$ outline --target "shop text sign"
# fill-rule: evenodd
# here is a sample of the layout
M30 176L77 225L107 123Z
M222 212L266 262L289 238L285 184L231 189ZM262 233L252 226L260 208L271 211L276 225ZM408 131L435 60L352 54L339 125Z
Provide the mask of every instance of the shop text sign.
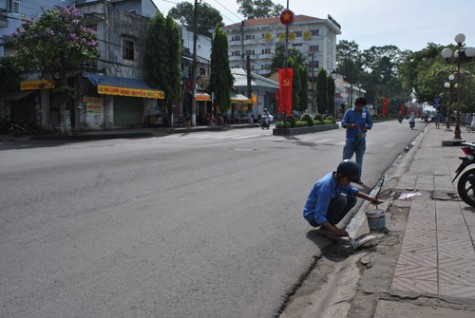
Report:
M164 91L142 89L128 88L112 86L98 85L98 93L101 94L112 95L125 96L143 98L164 99Z
M32 90L49 89L54 88L54 83L48 80L33 80L31 81L22 81L20 84L20 89L21 91L28 90Z

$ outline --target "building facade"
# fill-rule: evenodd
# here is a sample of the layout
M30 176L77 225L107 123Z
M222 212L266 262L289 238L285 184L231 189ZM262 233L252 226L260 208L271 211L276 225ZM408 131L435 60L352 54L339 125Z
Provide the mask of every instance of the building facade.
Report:
M158 10L152 0L78 0L74 1L62 0L55 1L23 0L0 0L0 45L2 56L11 56L15 54L14 39L10 34L21 25L21 16L28 17L42 14L41 8L49 9L58 6L75 5L87 20L88 26L96 30L99 46L100 56L98 60L83 64L77 74L71 74L70 82L75 86L75 99L66 105L66 109L62 111L51 91L53 87L37 74L22 75L22 88L2 93L0 97L0 119L9 122L42 129L85 130L128 128L159 124L168 124L161 121L169 116L160 101L164 96L160 90L151 88L147 83L147 71L144 66L144 58L149 19L156 15ZM184 86L191 73L191 63L193 52L193 34L184 27L180 27L183 51L182 60L182 77ZM211 45L211 39L199 36L197 48L197 71L200 76L205 77L209 75L209 64ZM175 119L182 122L186 108L191 102L191 97L184 93L181 102L172 110L176 114Z
M280 21L279 17L248 20L237 24L228 25L223 28L228 36L229 57L232 68L245 68L246 59L249 55L251 62L251 71L257 74L265 76L271 75L272 69L272 57L276 50L276 45L285 45L286 39L286 28ZM318 72L322 67L329 73L336 69L336 51L337 35L341 34L341 26L329 15L327 19L323 19L302 15L295 15L293 24L289 25L288 48L294 48L302 52L306 59L309 79L309 83L315 83ZM309 102L315 95L315 85L309 85ZM312 102L308 107L310 112L316 112L316 106Z

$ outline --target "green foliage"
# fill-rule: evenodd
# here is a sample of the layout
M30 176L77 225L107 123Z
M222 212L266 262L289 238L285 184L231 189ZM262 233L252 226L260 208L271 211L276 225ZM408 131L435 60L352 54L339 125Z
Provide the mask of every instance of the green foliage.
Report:
M20 84L20 78L19 74L16 69L13 57L2 57L0 60L0 91L5 90L14 90L18 88Z
M303 114L302 118L301 116L301 121L306 121L308 125L308 126L312 126L314 125L314 121L310 115L311 114Z
M278 42L275 47L274 53L272 57L272 62L271 66L274 72L280 68L285 68L285 45L280 42ZM288 48L288 60L289 64L292 59L296 65L306 65L306 58L304 54L299 50L295 48Z
M295 127L305 127L309 126L307 121L298 120L297 122L296 120Z
M175 103L177 105L181 97L181 91L182 87L181 82L181 38L179 29L172 16L169 13L165 22L165 33L167 37L168 47L167 63L166 72L169 74L166 78L165 97L170 106Z
M230 94L234 81L230 68L228 52L228 43L226 34L218 24L215 29L214 35L212 40L211 57L211 64L210 87L215 96L216 105L220 110L223 115L230 108Z
M271 0L235 0L240 6L238 12L242 14L246 19L253 19L271 17L278 17L284 9L283 5L278 4L274 4Z
M154 88L164 89L164 85L166 81L168 74L167 70L168 66L168 44L166 32L165 19L159 10L156 15L149 22L146 40L145 59L145 67L148 73L148 80L150 85Z
M51 79L60 77L59 81L65 85L66 80L66 76L78 71L81 63L90 60L96 60L99 56L98 43L95 31L87 26L84 18L74 6L68 7L59 7L49 10L43 9L40 19L34 16L29 19L22 19L22 25L12 34L16 41L16 61L18 66L21 70L31 72L38 71L44 74L46 78Z
M315 121L320 121L320 123L323 119L321 114L319 113L317 113L314 118Z
M319 72L317 76L317 102L318 112L321 113L329 112L329 108L328 87L327 72L322 68Z
M296 120L294 116L292 115L288 117L287 116L287 121L289 125L290 128L295 128L296 126Z
M331 75L328 75L327 78L327 82L328 102L328 113L334 113L335 107L335 99L334 99L336 91L335 82Z
M299 65L297 68L297 76L300 84L300 88L298 92L297 91L299 103L300 104L296 105L295 110L302 112L306 110L308 106L308 80L307 69L304 65Z
M197 10L197 32L210 38L212 35L209 30L212 30L216 25L221 23L223 19L219 11L212 7L206 3L199 3ZM173 18L179 20L181 24L185 25L191 28L193 27L194 7L193 3L187 2L179 2L174 8L170 9L169 14L171 14Z
M324 122L325 122L329 124L335 124L336 122L336 121L333 116L329 116L325 118Z

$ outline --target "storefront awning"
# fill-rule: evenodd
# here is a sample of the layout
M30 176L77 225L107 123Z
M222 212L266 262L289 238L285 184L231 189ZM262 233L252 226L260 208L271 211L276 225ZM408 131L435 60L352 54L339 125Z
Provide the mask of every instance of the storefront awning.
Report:
M231 101L231 103L240 104L247 104L252 103L252 100L245 96L241 94L239 94L231 93L230 99Z
M205 93L196 93L195 96L195 100L198 101L211 101L211 96L209 94Z
M141 98L164 99L165 95L163 91L154 89L149 86L145 80L141 79L110 76L93 73L87 73L86 76L92 84L98 87L98 94L123 96L136 97Z

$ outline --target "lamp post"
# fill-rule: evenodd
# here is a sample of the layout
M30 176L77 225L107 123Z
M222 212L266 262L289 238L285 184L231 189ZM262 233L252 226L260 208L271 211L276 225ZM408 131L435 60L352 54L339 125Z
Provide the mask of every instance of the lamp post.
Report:
M446 119L446 127L445 131L451 131L450 126L450 115L451 103L451 99L453 83L455 76L452 74L451 73L448 77L448 82L445 82L444 85L445 88L449 89L448 101Z
M461 33L455 36L455 42L457 43L458 49L452 55L452 50L449 48L444 48L441 53L442 57L448 61L452 58L457 64L457 70L456 75L457 82L456 86L457 100L457 105L456 124L454 132L454 140L458 141L462 140L461 136L460 123L460 103L461 95L460 97L461 81L461 72L460 74L461 63L463 59L468 58L475 56L475 48L469 47L463 49L463 44L465 41L465 35Z

